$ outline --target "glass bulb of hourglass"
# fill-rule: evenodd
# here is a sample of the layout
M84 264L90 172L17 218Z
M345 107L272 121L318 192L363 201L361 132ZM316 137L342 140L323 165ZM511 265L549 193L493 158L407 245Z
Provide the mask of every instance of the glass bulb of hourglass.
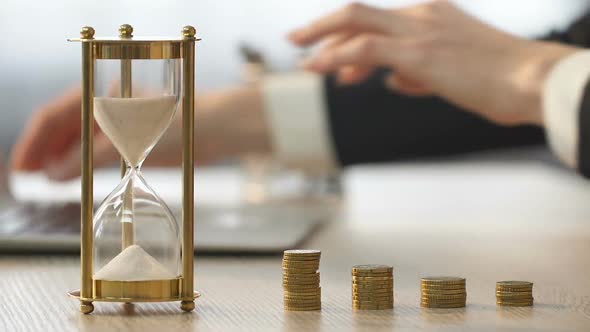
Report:
M94 98L94 108L95 118L101 129L120 153L128 165L126 174L112 193L108 195L97 211L94 218L95 240L95 272L94 279L130 281L137 280L159 280L176 278L179 274L180 258L178 226L169 208L143 178L140 171L141 164L170 124L177 106L177 98L173 95L143 98L120 98L98 97Z

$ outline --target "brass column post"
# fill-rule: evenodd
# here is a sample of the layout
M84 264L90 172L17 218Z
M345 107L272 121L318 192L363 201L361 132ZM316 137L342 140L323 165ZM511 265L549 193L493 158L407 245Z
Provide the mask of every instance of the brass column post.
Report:
M182 89L183 93L182 108L182 126L183 146L182 159L183 181L182 238L182 294L183 300L181 304L182 311L191 311L195 308L194 299L194 87L194 67L195 39L196 31L194 27L190 26L185 26L182 31L184 41L182 50L183 66L183 82Z
M81 122L82 135L81 146L82 153L81 186L81 288L80 292L81 304L81 311L86 314L92 312L94 309L92 301L83 300L93 298L93 285L92 281L93 269L92 263L93 259L93 126L94 122L93 113L94 81L94 45L92 41L95 30L91 27L83 27L80 33L82 41L82 89Z
M133 183L131 179L125 191L123 206L123 211L130 211L130 215L122 214L122 250L134 244L134 228ZM132 98L132 63L130 59L121 59L121 81L120 92L122 98ZM128 24L124 24L119 27L119 37L123 39L128 39L133 37L133 27ZM121 178L125 175L127 167L125 160L121 157ZM126 221L125 218L130 218L130 221Z

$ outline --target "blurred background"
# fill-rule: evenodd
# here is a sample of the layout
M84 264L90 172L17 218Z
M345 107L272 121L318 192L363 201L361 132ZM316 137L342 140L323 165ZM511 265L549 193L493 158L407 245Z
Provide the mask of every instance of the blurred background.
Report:
M178 35L181 27L187 24L195 25L203 40L197 48L197 85L200 92L240 83L243 60L238 51L240 43L246 42L261 51L274 71L293 70L302 51L290 45L284 37L288 31L349 2L344 0L308 0L288 1L252 0L248 1L232 0L200 1L178 0L159 1L153 0L112 0L92 1L70 0L37 1L3 0L0 11L0 32L2 39L0 46L0 147L8 152L30 114L38 107L65 89L80 82L80 51L78 46L66 42L67 37L77 37L81 26L92 25L100 36L116 35L118 26L124 22L134 25L137 35ZM507 0L485 1L462 0L455 2L468 11L496 26L522 36L537 36L563 27L580 15L590 5L584 0ZM419 1L401 0L373 0L364 3L390 7L414 4Z

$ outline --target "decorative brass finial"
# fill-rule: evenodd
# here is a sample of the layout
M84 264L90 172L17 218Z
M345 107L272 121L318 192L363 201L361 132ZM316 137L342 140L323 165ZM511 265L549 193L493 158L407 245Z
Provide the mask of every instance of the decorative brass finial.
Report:
M92 27L88 26L85 26L81 29L80 34L81 38L84 39L93 39L95 32L95 31Z
M133 28L131 25L127 24L124 24L119 27L119 37L122 38L129 38L133 37Z
M183 37L186 39L190 39L195 37L196 33L196 29L192 26L188 25L188 26L183 27L182 32Z

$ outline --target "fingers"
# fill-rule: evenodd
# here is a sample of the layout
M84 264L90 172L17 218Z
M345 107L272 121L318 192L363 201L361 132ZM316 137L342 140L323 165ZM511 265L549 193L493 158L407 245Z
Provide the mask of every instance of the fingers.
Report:
M41 169L50 159L60 155L70 147L71 143L79 137L80 123L80 100L81 96L80 89L73 89L45 106L32 117L14 146L12 156L12 166L14 170L29 171L35 171Z
M333 33L365 32L386 33L390 32L392 17L387 11L357 3L353 3L334 13L319 19L307 26L296 30L289 35L291 41L301 46L313 43Z
M59 159L53 159L46 164L44 170L48 178L59 181L68 180L80 176L81 170L81 145L79 139L76 144L72 144L69 150ZM103 167L107 165L112 164L119 159L119 155L106 136L100 134L94 138L94 167Z
M341 84L353 84L361 82L365 80L374 72L375 68L371 66L346 66L338 70L337 75L337 82Z
M432 93L427 87L420 83L403 76L399 74L392 74L385 79L385 83L390 89L395 90L403 94L419 97L431 95Z
M330 49L324 49L316 56L307 61L305 65L306 69L324 73L333 71L345 66L351 65L365 67L390 66L394 65L399 47L393 39L377 35L360 35L344 43L338 47L334 47Z

